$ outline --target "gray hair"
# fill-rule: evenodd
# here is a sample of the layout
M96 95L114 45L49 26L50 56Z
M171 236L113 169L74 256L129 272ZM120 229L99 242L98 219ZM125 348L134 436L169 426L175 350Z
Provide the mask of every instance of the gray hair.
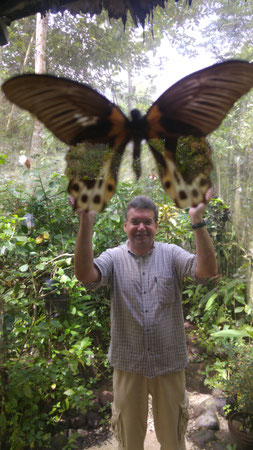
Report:
M144 196L140 195L133 198L128 204L126 208L125 215L125 220L129 219L128 218L128 213L131 208L136 209L146 209L154 211L154 216L156 224L158 221L158 210L156 205L152 199L146 196Z

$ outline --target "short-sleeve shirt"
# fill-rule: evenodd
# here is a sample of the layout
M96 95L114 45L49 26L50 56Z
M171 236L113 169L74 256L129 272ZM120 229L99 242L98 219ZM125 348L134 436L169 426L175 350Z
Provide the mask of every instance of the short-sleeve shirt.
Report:
M126 244L104 251L94 262L101 274L101 280L89 287L109 286L111 294L111 338L108 356L111 365L120 370L138 373L147 377L152 377L185 368L188 363L182 304L182 285L185 276L195 277L196 256L173 244L155 242L153 247L149 253L143 256L137 256L130 249L127 241Z

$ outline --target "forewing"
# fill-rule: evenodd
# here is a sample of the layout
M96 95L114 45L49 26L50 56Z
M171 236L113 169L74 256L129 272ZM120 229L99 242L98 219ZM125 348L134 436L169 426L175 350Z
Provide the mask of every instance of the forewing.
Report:
M192 135L198 137L205 136L216 129L220 124L232 106L240 97L248 92L253 86L253 64L243 61L234 60L216 64L207 68L198 71L182 79L163 93L151 107L146 114L146 118L148 125L150 139L169 136L177 138L183 136Z
M166 149L166 141L155 139L149 142L150 149L156 161L161 182L165 191L175 202L179 208L195 207L200 203L205 201L205 195L208 189L211 185L210 174L212 167L210 156L211 151L209 146L204 138L195 138L191 136L178 141L176 154Z
M87 85L63 78L59 78L49 75L31 74L27 74L12 78L4 83L2 87L3 91L7 98L18 106L28 111L33 114L58 138L63 142L70 145L85 141L96 143L111 143L114 145L115 136L122 135L126 122L126 118L119 108L95 90Z

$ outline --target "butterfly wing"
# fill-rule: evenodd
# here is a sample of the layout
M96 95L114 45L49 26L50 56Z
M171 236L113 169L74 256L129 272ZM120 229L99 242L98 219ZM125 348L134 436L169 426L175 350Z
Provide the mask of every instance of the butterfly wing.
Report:
M114 140L116 135L120 142L124 131L124 126L127 119L118 107L112 103L105 97L87 85L63 78L58 78L52 75L26 74L12 78L4 83L2 88L7 98L18 106L28 111L34 115L58 138L63 142L69 145L74 145L79 142L88 141L94 143L110 143L115 144Z
M151 107L145 116L148 129L148 135L151 140L160 138L160 144L155 146L151 143L150 148L157 163L161 181L165 191L176 202L177 206L184 208L197 205L205 200L205 194L211 184L210 173L212 166L210 155L211 151L204 137L218 127L230 109L236 101L253 87L253 64L243 61L230 61L217 64L194 73L184 78L165 91ZM179 141L182 136L188 136L188 141L183 144Z
M156 161L160 178L165 191L174 201L179 208L194 207L200 203L205 201L205 196L206 192L211 185L211 181L209 175L213 167L211 161L210 156L211 150L205 138L195 138L191 136L184 138L180 138L178 144L176 153L177 157L175 160L175 153L168 151L164 152L164 145L167 145L160 139L154 139L149 141L149 147ZM163 156L165 152L166 157Z
M49 75L26 74L13 78L4 83L3 90L8 99L20 107L34 114L58 138L64 143L72 145L66 157L67 163L66 173L69 179L68 193L74 198L74 208L89 210L102 211L115 192L118 172L123 152L128 141L126 124L127 119L118 107L89 86L63 78L59 78Z
M116 150L102 144L93 144L87 143L79 144L75 147L71 147L66 157L67 165L66 174L70 180L68 187L68 191L73 199L73 209L81 208L87 211L92 210L99 212L103 210L115 192L118 176L119 168L126 143L124 141L121 146Z
M146 118L149 128L149 136L151 139L159 137L170 137L172 140L181 136L192 135L196 137L200 137L205 136L216 129L220 124L232 106L240 97L248 92L253 86L253 64L243 61L234 60L216 64L207 68L198 71L182 79L167 90L156 100L146 114Z

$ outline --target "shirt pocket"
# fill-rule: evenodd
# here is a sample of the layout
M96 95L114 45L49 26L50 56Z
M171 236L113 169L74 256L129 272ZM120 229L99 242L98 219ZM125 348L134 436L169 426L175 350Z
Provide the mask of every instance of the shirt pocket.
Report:
M155 280L157 287L158 302L162 305L166 306L167 305L174 303L176 300L175 292L175 288L173 280L173 278L171 277L166 276L166 274L158 274L156 275L155 276Z

